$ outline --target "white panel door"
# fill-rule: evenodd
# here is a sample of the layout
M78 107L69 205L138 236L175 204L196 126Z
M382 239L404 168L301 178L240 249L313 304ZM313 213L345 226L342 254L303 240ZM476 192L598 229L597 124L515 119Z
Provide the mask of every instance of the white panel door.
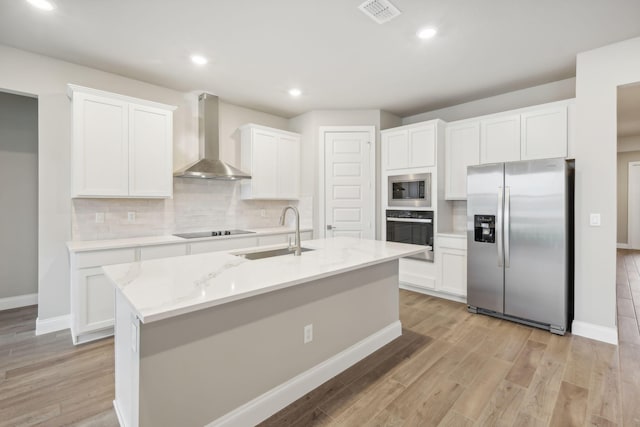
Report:
M300 194L300 143L299 138L290 136L282 135L278 137L277 148L277 171L277 191L279 199L298 199Z
M426 167L435 166L435 125L430 125L423 128L410 129L408 132L408 151L409 149L408 167Z
M166 110L139 105L131 104L129 110L129 196L162 197L170 197L172 193L173 178L172 171L172 112Z
M445 154L445 199L450 200L465 200L467 196L467 167L473 165L479 164L480 140L479 122L473 122L447 126L446 131Z
M393 132L383 134L383 144L386 156L386 165L384 166L386 170L401 169L408 167L409 145L408 133L405 129L401 131Z
M251 181L253 198L277 198L277 171L275 166L277 165L277 136L273 133L260 130L254 130L252 145L252 162L251 173L252 177Z
M520 160L520 114L497 117L481 121L481 140L480 161L482 164L514 161Z
M325 214L326 236L349 236L370 239L374 239L374 185L372 181L371 148L369 132L327 132L325 136Z
M554 107L542 109L521 114L521 160L553 158L563 158L567 156L567 105L563 105Z
M74 187L73 196L128 196L128 102L106 98L93 95L79 93L74 95L73 108L73 177Z
M76 320L76 334L84 333L94 331L113 326L114 312L114 302L115 290L114 286L106 277L100 267L95 268L77 270L77 282L78 283L77 296L79 303L79 311Z
M628 216L627 220L628 226L628 243L630 249L640 249L640 162L629 162L628 179Z

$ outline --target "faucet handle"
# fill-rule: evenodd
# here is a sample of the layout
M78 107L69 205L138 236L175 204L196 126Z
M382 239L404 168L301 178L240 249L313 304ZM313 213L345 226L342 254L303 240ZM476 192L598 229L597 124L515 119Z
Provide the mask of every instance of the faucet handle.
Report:
M292 243L292 237L294 236L288 235L288 247L289 251L293 251L295 249Z

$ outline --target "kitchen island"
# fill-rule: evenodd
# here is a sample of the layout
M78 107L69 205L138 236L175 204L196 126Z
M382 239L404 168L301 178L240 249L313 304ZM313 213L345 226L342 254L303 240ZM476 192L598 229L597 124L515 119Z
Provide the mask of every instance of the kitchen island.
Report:
M103 267L116 289L115 361L116 377L115 408L122 426L157 426L254 425L402 334L398 304L398 259L421 252L425 247L387 242L341 237L304 242L303 247L309 249L300 256L286 255L252 260L241 254L270 249L259 248L176 257Z

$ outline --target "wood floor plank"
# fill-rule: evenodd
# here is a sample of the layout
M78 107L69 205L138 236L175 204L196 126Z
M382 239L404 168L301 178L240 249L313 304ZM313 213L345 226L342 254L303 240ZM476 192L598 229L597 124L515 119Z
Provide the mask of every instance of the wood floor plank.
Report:
M618 322L619 340L622 342L626 342L640 345L640 333L636 319L625 317L618 316Z
M563 379L575 385L588 389L590 384L595 353L593 347L593 340L575 336L571 341L569 353Z
M601 343L593 343L594 361L589 387L589 408L588 412L596 419L606 419L616 424L620 424L622 420L621 414L622 410L619 370L619 359L617 346Z
M447 414L441 421L438 425L438 427L470 427L474 425L473 420L465 417L454 410L450 410Z
M507 380L503 380L496 389L491 398L478 419L476 425L481 426L485 426L508 427L514 425L516 419L518 415L518 411L526 393L526 389L518 385Z
M628 299L619 298L617 301L617 310L618 316L627 317L635 320L636 318L635 308L632 300Z
M607 419L594 415L593 414L589 420L588 426L593 427L616 427L619 425Z
M359 398L345 411L335 418L335 425L341 426L366 425L373 419L388 405L407 388L405 386L389 378L381 381L376 387L366 390L359 394Z
M554 408L562 380L564 365L553 360L547 359L543 358L529 387L526 395L521 407L521 413L535 419L541 420L546 423L550 418Z
M551 427L580 427L584 425L586 420L588 400L588 389L563 381L561 385L552 416L550 424Z
M520 354L508 374L506 379L525 388L528 387L537 369L539 363L546 350L547 345L536 341L528 340Z
M491 358L484 366L484 368L456 402L454 409L461 414L468 418L475 420L479 418L496 389L505 377L511 368L513 364L496 358Z

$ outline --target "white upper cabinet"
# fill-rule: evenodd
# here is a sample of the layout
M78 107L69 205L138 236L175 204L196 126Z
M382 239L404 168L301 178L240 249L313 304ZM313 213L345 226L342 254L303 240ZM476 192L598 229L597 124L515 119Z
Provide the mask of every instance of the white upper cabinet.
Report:
M512 114L483 120L480 123L481 128L480 159L481 163L492 163L514 161L520 160L520 114Z
M435 166L435 158L436 128L435 123L425 123L427 124L411 125L381 132L385 163L383 169L388 170L427 167Z
M462 200L466 199L467 193L467 167L473 165L479 164L480 152L480 125L478 120L473 122L453 123L447 125L446 129L445 152L445 199L450 200Z
M567 105L557 105L552 107L526 112L521 115L521 159L524 160L567 157Z
M259 199L292 200L299 198L300 188L300 134L252 124L241 127L241 169L251 175L251 179L243 180L241 184L241 199Z
M72 197L134 197L143 198L172 197L172 154L173 144L172 113L174 107L73 85L69 85L69 94L72 101Z

